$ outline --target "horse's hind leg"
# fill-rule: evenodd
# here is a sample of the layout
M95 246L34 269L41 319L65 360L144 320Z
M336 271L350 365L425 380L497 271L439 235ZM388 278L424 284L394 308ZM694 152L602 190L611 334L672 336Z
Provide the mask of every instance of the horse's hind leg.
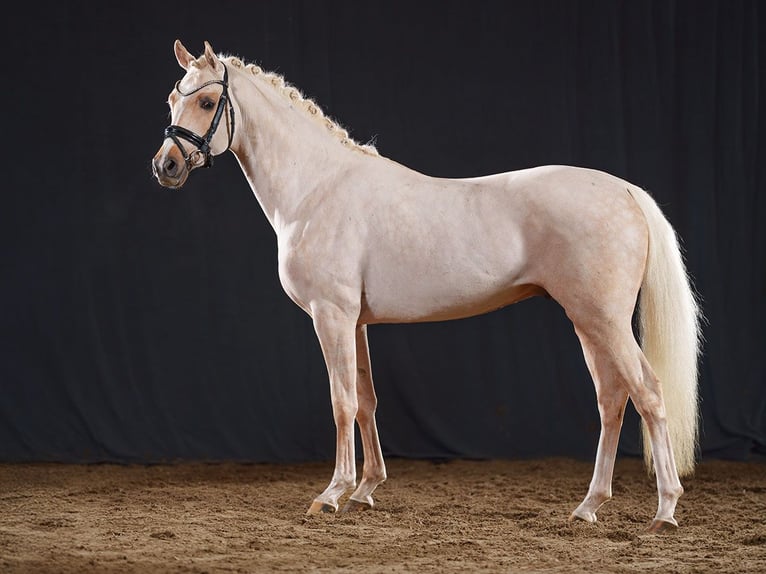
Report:
M584 520L588 522L596 522L596 511L612 497L612 480L615 461L628 393L624 385L620 384L616 375L606 361L599 361L594 354L592 346L578 329L577 334L581 341L586 362L595 385L601 424L601 429L593 475L586 497L572 514L571 518Z
M684 491L679 478L668 428L662 391L658 379L642 352L640 359L645 385L630 389L631 397L639 413L646 423L649 434L659 497L657 513L649 528L650 532L661 532L678 526L674 514L677 502Z
M376 487L386 480L386 471L378 434L375 418L377 399L374 389L372 376L366 325L358 325L356 329L356 341L357 375L356 383L358 404L356 419L359 426L364 456L364 464L361 482L344 507L343 512L368 509L373 506L372 494Z
M595 511L611 494L611 479L620 426L624 412L625 396L629 395L649 430L652 451L655 463L659 501L657 513L650 527L651 531L660 531L678 525L673 515L678 499L683 492L678 476L668 433L663 397L659 383L636 341L630 329L605 329L600 332L591 330L595 335L577 329L596 385L602 422L602 431L591 488L583 502L573 513L574 517L595 521Z

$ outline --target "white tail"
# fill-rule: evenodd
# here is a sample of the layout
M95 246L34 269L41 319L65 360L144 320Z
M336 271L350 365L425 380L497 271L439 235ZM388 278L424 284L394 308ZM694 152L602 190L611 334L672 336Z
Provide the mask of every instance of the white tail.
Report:
M668 430L679 475L684 476L693 473L697 455L699 414L698 395L698 362L702 340L701 331L701 310L689 279L676 233L653 198L643 190L633 187L631 192L644 214L649 228L649 245L647 265L639 299L640 334L642 350L660 381L665 402ZM652 469L652 457L646 424L642 423L644 458L648 469Z

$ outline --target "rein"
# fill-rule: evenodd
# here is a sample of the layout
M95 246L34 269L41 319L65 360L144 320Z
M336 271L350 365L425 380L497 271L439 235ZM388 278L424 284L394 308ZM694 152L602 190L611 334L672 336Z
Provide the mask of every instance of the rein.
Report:
M211 80L188 92L184 93L179 88L180 79L176 83L174 89L183 97L189 96L210 85L219 84L223 87L214 116L208 129L203 137L181 126L175 125L168 126L164 131L165 138L171 138L181 152L185 161L187 169L192 170L195 166L197 155L202 154L205 160L199 167L211 167L213 163L213 157L210 150L210 143L218 127L226 107L228 104L230 118L227 122L228 144L225 151L229 150L233 139L235 124L235 113L232 104L229 100L228 68L223 63L224 69L223 80ZM197 149L188 154L179 138L183 138L194 145Z

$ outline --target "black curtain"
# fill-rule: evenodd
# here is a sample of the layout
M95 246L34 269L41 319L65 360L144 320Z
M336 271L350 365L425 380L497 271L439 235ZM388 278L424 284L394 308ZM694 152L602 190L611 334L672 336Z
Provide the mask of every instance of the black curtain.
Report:
M49 2L24 4L6 18L3 99L2 271L0 279L0 461L130 461L205 460L300 461L333 457L334 433L326 372L309 318L282 293L276 272L276 239L231 154L217 158L213 169L195 173L181 191L162 190L152 178L149 165L168 122L167 94L182 73L171 51L176 37L197 54L207 39L215 48L282 74L363 142L373 140L384 155L427 174L448 177L475 176L545 164L571 164L603 169L646 188L655 196L683 240L688 266L702 300L707 321L701 372L702 456L747 459L766 446L766 231L766 138L766 9L755 0L559 1L189 1L183 2ZM370 336L382 445L387 455L418 457L471 457L594 456L599 427L594 390L571 326L556 302L535 298L482 317L442 323L371 326ZM639 454L638 418L631 410L620 442L623 455Z

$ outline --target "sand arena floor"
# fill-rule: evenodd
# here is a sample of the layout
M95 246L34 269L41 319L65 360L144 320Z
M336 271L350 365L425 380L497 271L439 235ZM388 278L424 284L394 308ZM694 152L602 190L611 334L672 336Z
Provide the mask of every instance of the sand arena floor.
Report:
M766 464L703 460L693 478L684 480L685 491L676 514L681 527L672 534L654 535L644 533L656 509L656 488L637 459L619 459L615 473L614 499L600 510L598 524L569 523L568 516L586 492L592 468L589 462L555 459L524 461L448 461L388 460L389 480L377 490L374 510L346 515L305 516L306 509L332 476L332 462L289 465L202 463L146 466L35 464L0 464L0 571L7 573L84 573L353 572L357 573L532 572L583 572L766 573Z

